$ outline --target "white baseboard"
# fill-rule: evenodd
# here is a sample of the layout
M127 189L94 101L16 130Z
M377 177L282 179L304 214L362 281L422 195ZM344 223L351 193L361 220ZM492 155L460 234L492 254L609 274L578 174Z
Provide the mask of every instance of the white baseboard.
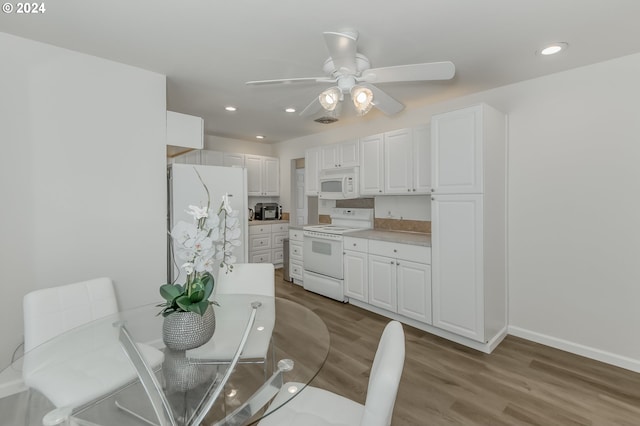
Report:
M636 372L640 372L640 360L630 358L609 352L550 336L513 326L508 326L508 334L568 352L609 364Z
M386 310L355 299L349 299L348 303L353 305L378 314L385 317L395 320L435 335L460 344L485 353L490 354L507 335L507 330L505 326L497 335L492 337L488 342L480 342L446 331L425 323Z

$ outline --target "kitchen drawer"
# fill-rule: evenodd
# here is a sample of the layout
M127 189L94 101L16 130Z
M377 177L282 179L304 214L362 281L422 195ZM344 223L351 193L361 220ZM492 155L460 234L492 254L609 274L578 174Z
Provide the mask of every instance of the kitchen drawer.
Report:
M303 266L301 262L296 262L298 261L291 260L290 263L290 268L289 272L291 278L295 278L301 280L303 279Z
M272 225L267 225L261 224L263 225L250 225L249 228L249 235L267 234L271 233Z
M396 243L374 240L368 240L369 245L368 252L371 254L406 260L422 263L431 264L431 249L430 247Z
M250 263L272 263L272 257L271 250L265 250L263 251L259 251L251 252L249 255L250 259Z
M282 264L284 258L282 249L277 249L272 251L272 263L277 264Z
M269 234L267 235L261 235L251 236L249 240L249 251L254 250L271 249L271 235Z
M303 241L303 230L300 230L296 229L294 230L289 230L289 237L291 241Z
M296 259L302 262L303 258L303 243L301 242L294 241L290 241L289 250L291 259Z
M285 232L281 233L276 233L272 234L272 248L282 248L283 246L283 241L286 237L287 239L287 234L288 233Z
M275 233L286 232L288 231L288 223L278 223L280 224L275 224L271 225L271 232Z
M343 246L345 250L350 250L360 252L368 252L368 240L363 238L344 237L344 244Z

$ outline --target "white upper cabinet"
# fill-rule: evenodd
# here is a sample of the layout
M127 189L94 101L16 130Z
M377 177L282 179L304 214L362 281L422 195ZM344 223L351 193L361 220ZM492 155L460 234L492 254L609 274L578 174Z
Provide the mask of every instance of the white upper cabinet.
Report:
M262 195L262 182L263 166L262 157L259 156L247 155L244 163L247 170L247 191L249 196L256 195Z
M169 111L166 112L166 145L197 149L202 149L204 145L204 122L202 118L185 114Z
M384 194L399 194L406 195L412 193L413 183L413 148L412 133L411 129L402 129L385 133L384 138Z
M433 192L446 194L453 193L483 193L483 175L482 171L483 157L483 105L476 106L433 116L431 121L432 139L432 153L433 163L432 178Z
M247 187L249 196L279 196L279 160L276 158L246 154L245 157L245 166L247 170Z
M266 193L263 195L275 196L279 196L279 158L264 157L263 160L264 165L263 182L263 191Z
M382 195L384 186L384 134L382 133L360 139L360 195Z
M360 171L361 195L381 195L386 194L403 195L426 194L431 192L431 153L428 126L401 129L367 137L360 140Z
M170 159L170 163L187 164L201 164L201 154L200 150L191 150L191 151L181 154Z
M337 168L359 166L359 144L357 139L355 140L342 142L337 144L327 145L320 147L320 153L321 169L324 170Z
M319 178L320 152L320 147L310 149L306 150L305 155L305 192L307 196L317 196L319 193Z
M226 166L245 167L245 154L239 153L227 153L225 152L223 156L223 165Z
M431 155L430 128L427 126L417 127L412 129L413 133L413 185L412 192L419 194L426 194L431 192Z
M224 156L223 152L210 150L200 150L200 164L204 165L223 166L224 164L223 160Z

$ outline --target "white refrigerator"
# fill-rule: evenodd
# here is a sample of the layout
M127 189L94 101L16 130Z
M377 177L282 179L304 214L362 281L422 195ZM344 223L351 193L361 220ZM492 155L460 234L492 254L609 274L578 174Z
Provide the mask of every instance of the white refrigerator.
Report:
M237 258L237 263L246 263L248 258L248 221L247 174L245 168L184 164L170 164L168 168L168 232L181 220L190 222L194 219L186 211L189 205L206 206L207 200L207 194L198 176L198 173L210 192L211 208L215 211L220 206L222 194L228 193L231 206L238 214L241 232L241 245L235 248L233 253ZM168 264L167 268L168 282L185 283L186 273L180 269L174 260L171 238L168 233Z

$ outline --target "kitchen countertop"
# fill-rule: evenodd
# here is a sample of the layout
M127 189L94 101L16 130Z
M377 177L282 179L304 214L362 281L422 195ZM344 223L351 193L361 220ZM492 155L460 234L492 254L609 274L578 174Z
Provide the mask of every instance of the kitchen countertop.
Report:
M256 219L248 221L250 226L255 225L265 225L276 224L287 223L288 225L289 221L287 220L254 220Z
M371 240L376 240L424 246L431 247L431 234L414 232L392 231L370 229L365 230L346 233L345 237L363 238Z

